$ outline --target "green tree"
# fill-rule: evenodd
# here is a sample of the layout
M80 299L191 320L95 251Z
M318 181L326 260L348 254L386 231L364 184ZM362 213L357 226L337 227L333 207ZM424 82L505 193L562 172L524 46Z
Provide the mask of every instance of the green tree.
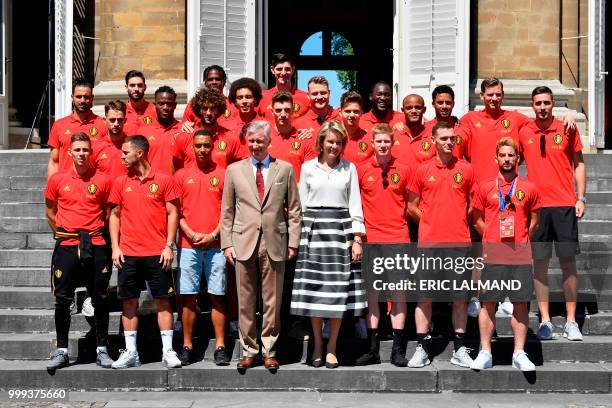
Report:
M345 37L337 33L332 33L331 50L331 54L334 56L350 56L354 55L353 47L352 46ZM353 90L357 89L356 71L347 71L343 70L341 71L337 71L337 75L338 79L341 84L343 89L348 90Z

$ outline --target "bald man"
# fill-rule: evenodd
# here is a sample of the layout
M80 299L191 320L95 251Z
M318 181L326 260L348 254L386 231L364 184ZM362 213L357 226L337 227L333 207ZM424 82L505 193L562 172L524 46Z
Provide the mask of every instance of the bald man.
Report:
M403 99L402 104L402 111L404 115L404 125L402 129L395 129L395 140L392 152L393 156L401 163L410 165L417 164L429 159L435 155L435 150L431 141L431 133L427 133L425 125L423 123L423 116L426 110L424 99L420 96L415 94L410 94Z

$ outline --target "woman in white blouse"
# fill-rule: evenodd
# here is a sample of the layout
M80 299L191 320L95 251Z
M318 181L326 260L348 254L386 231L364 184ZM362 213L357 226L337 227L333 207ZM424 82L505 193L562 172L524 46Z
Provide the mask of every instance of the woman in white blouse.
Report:
M329 368L337 368L336 344L342 318L361 316L367 306L365 292L362 287L360 264L362 249L361 237L365 232L357 172L355 166L341 157L347 141L347 133L343 125L336 121L327 121L322 126L316 139L316 149L319 154L318 158L305 162L301 170L299 189L303 215L302 231L291 300L291 314L310 317L313 331L314 347L311 364L317 368L323 365L323 356L322 321L328 317L330 330L325 365Z

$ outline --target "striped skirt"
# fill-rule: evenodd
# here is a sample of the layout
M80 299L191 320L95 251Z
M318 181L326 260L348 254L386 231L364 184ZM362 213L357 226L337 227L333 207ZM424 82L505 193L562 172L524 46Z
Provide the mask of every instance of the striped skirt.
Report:
M366 296L361 275L361 264L351 264L351 250L349 245L353 238L351 218L347 209L329 208L308 208L303 215L301 236L293 286L290 313L296 315L329 318L338 318L364 315L364 310L367 306Z

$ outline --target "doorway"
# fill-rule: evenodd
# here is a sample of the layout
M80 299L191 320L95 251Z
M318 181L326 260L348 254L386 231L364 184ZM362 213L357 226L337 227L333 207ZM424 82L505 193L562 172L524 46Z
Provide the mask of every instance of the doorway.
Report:
M330 83L345 84L335 93L341 93L349 87L355 89L363 96L366 103L365 110L369 109L368 95L373 84L382 80L392 85L393 75L393 1L375 2L364 0L313 0L306 2L297 2L270 0L268 7L268 57L277 52L286 52L294 56L298 70L299 82L304 84L313 74L324 72ZM267 69L267 85L274 84L274 78ZM338 78L329 78L335 74ZM304 44L309 45L305 51ZM313 42L320 45L312 46Z

